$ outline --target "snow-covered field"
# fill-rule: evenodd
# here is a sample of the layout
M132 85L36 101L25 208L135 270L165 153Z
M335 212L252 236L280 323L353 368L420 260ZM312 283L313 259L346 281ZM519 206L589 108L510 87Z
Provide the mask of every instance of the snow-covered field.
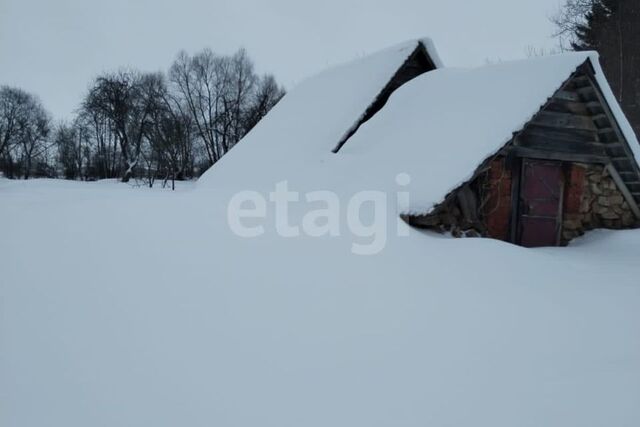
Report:
M441 70L421 75L398 90L376 117L364 124L337 155L331 152L418 44L415 40L322 73L298 85L242 141L195 184L181 184L176 191L129 186L115 182L0 181L0 427L172 426L260 427L427 427L637 427L640 423L640 231L594 231L566 248L526 249L487 239L457 239L413 230L397 220L399 211L438 203L530 119L579 64L596 56L585 54L539 59L469 71ZM483 102L492 88L510 109L506 115L489 111L483 139L475 138L468 102ZM281 183L304 194L285 220L305 229L296 237L283 237L276 190ZM337 226L320 237L310 237L322 227L307 218L321 194L334 196ZM254 238L239 238L228 218L230 200L240 194L255 205L242 225L262 234ZM380 243L369 256L356 255L354 245L370 245ZM513 92L511 79L528 82L526 92ZM448 108L428 103L435 95L452 101ZM374 199L352 203L365 189ZM261 210L263 218L247 218Z
M244 239L231 234L226 219L229 195L221 189L180 187L178 192L132 187L115 182L1 181L0 186L0 426L156 426L512 426L639 426L640 415L640 231L594 232L569 247L529 250L486 239L454 239L412 231L408 237L389 236L385 249L373 256L356 256L350 250L349 238L278 238L269 228L260 238Z

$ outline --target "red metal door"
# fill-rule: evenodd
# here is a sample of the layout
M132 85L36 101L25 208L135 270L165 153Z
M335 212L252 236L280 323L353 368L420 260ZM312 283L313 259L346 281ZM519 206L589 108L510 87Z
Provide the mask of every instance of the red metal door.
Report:
M559 242L562 218L562 207L564 183L562 164L558 162L523 159L520 191L519 217L518 226L519 244L526 247L556 246Z

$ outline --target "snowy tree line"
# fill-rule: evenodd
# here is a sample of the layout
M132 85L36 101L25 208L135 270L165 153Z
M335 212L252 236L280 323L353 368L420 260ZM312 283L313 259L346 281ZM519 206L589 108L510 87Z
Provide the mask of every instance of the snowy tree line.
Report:
M285 94L272 75L258 75L251 60L243 49L232 55L223 56L206 49L192 55L181 51L167 72L147 73L131 70L104 73L93 80L73 119L55 124L37 97L19 88L0 86L0 172L8 178L55 177L86 180L119 178L126 182L133 178L143 179L149 186L159 179L165 182L196 177L227 153Z

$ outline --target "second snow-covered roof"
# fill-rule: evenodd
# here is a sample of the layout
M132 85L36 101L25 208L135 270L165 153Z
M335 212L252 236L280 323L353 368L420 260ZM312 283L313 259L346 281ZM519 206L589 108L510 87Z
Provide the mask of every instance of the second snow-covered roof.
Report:
M560 55L509 62L469 69L445 68L428 73L408 83L396 92L382 111L360 129L340 152L362 167L375 166L376 175L388 176L406 172L411 178L411 194L414 199L407 211L427 213L451 191L470 178L484 160L499 150L512 139L513 133L521 130L579 66L589 60L594 67L596 79L637 159L640 159L640 146L627 120L620 110L601 69L596 53L570 53Z

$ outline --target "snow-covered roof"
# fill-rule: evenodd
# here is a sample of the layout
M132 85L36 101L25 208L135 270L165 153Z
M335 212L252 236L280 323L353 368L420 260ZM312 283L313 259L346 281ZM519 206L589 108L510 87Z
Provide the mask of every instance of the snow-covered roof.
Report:
M513 137L513 133L522 129L577 68L588 60L592 63L599 84L636 158L640 160L640 147L634 133L616 101L600 67L597 53L568 53L553 56L509 62L469 69L445 68L428 73L408 83L396 92L382 111L366 124L350 139L341 152L363 165L376 164L377 173L383 176L404 172L411 175L414 199L409 210L427 212L449 192L470 178L482 161L498 151Z
M598 83L636 158L640 160L640 146L630 125L617 103L600 67L597 54L590 52L572 53L501 63L468 69L442 68L425 73L406 83L394 92L384 107L371 119L363 124L336 155L331 152L336 142L367 108L372 98L419 43L415 41L385 50L347 65L331 69L310 79L291 92L245 139L203 177L201 187L216 187L216 182L233 183L240 189L255 189L284 180L297 184L298 189L310 191L321 188L348 195L364 189L373 189L392 193L398 191L397 176L402 173L410 175L411 183L402 189L412 194L410 204L401 208L402 213L426 213L443 200L447 194L469 179L484 160L499 151L528 122L575 71L587 61L591 62Z
M253 170L274 167L274 162L264 164L265 160L286 156L285 161L297 162L303 159L313 159L330 153L344 136L361 120L367 110L409 57L419 48L424 48L435 68L443 65L431 40L423 38L401 43L348 63L333 67L307 79L291 90L276 106L240 143L199 180L202 186L216 185L214 177L227 174L226 168L232 164L234 169Z

